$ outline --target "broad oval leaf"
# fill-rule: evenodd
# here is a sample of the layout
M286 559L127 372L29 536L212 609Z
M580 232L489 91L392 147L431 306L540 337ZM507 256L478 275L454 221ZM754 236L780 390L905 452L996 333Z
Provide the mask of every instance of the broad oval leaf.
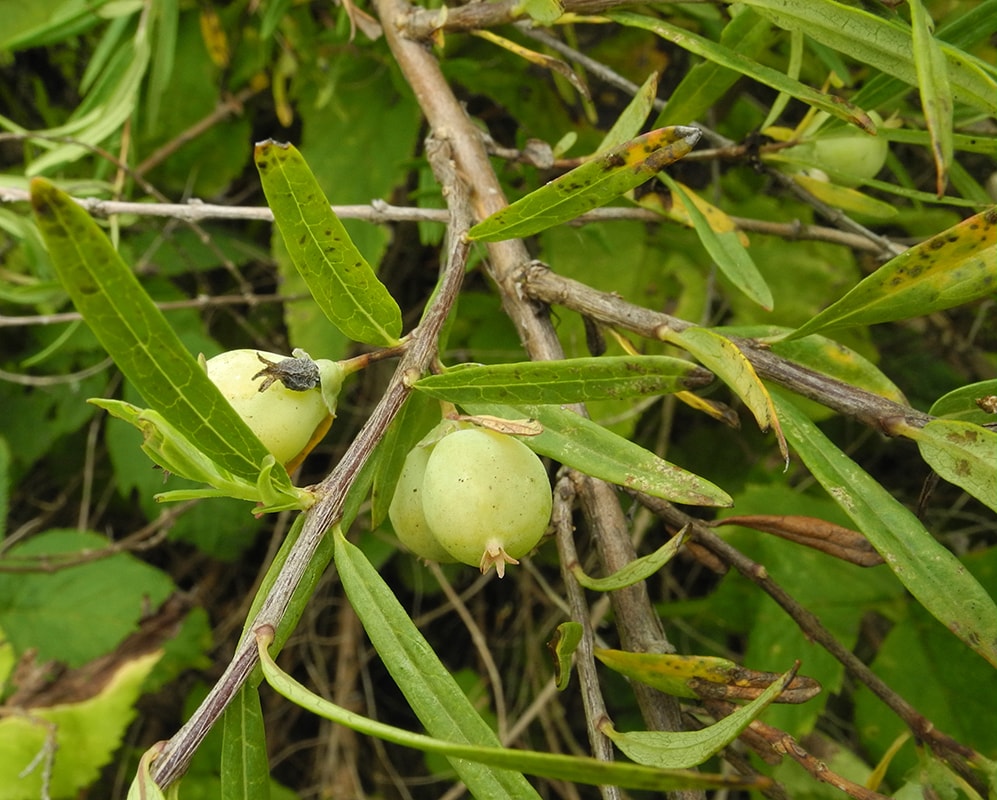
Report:
M468 238L475 241L492 242L528 236L573 219L594 208L602 206L648 180L667 166L690 152L701 136L699 129L685 126L675 126L652 131L594 158L520 199L474 226L467 233Z
M234 475L255 484L263 463L270 454L212 383L203 369L185 347L96 223L71 198L45 179L37 178L31 181L31 200L39 226L60 279L92 331L127 378L134 384L147 403L207 456ZM281 466L273 471L276 486L290 488L290 480Z
M713 380L710 373L689 361L663 356L620 356L511 363L485 366L465 365L451 369L441 374L424 377L413 384L413 388L436 398L459 404L474 402L491 402L524 404L561 404L610 399L624 399L648 395L666 394L702 386Z
M571 411L555 406L509 406L496 404L470 403L462 406L469 413L490 415L507 419L533 418L543 426L543 432L534 436L522 437L521 441L536 452L592 476L620 486L679 503L704 506L730 506L733 502L728 494L707 480L667 462L646 449Z
M880 484L843 453L793 404L776 395L774 399L785 434L810 471L881 555L898 578L922 606L968 646L991 664L997 667L997 607L991 597L965 569L956 557L930 534L912 512L902 505Z
M844 296L787 337L795 339L821 330L885 322L927 314L991 295L997 285L997 271L993 267L997 249L997 208L990 208L896 256L862 281Z
M938 419L930 422L922 428L904 427L900 432L917 442L921 455L937 474L947 481L960 487L997 512L997 433L972 422L949 419Z
M401 313L397 304L354 244L330 205L318 182L298 150L291 145L268 140L255 145L254 157L266 197L291 259L307 284L312 296L332 323L351 339L373 345L386 346L397 344L401 329Z

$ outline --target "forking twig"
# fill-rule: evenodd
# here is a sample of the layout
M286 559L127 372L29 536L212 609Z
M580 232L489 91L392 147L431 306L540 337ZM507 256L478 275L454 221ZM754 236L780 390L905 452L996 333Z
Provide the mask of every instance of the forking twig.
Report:
M302 530L250 629L265 625L278 626L325 533L341 518L345 500L352 485L411 391L406 384L406 375L423 373L435 359L440 331L456 299L464 274L469 247L463 236L472 222L467 212L466 191L449 165L448 148L442 144L427 149L431 163L438 176L443 176L444 194L451 206L452 219L448 257L440 285L420 327L412 335L409 345L377 406L336 467L315 489L319 499L307 512ZM188 722L167 742L153 764L152 777L162 787L166 787L182 775L199 745L253 670L259 658L254 637L246 637L239 645L227 668Z

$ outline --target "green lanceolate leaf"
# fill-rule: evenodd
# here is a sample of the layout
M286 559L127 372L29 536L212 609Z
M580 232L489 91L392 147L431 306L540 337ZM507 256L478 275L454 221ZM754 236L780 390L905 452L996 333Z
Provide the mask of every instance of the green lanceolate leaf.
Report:
M862 281L844 296L787 337L798 338L821 330L878 323L919 316L965 303L992 294L997 286L997 272L994 268L994 260L997 255L997 207L980 213L896 256Z
M866 113L852 104L812 88L787 76L778 70L764 65L734 50L659 19L628 12L613 12L605 16L621 24L648 30L680 47L721 66L735 71L819 109L871 132L875 132L875 125Z
M317 181L298 150L291 145L269 140L256 145L254 156L266 197L292 260L307 284L311 293L330 321L351 339L373 345L388 346L397 344L401 329L401 315L399 307L357 248L334 212Z
M646 579L658 571L676 555L685 539L686 528L683 528L667 542L651 554L635 559L616 572L603 578L594 578L586 574L578 564L571 567L571 572L580 585L588 589L596 591L613 591L628 587Z
M495 402L523 404L560 404L608 399L623 399L642 396L666 394L702 386L712 381L712 375L689 361L663 356L620 356L583 358L553 361L511 363L485 366L471 365L457 367L438 375L427 376L412 384L414 388L435 398L459 404L474 402Z
M770 689L772 683L779 683L784 676L774 673L751 670L721 657L633 652L598 648L593 653L604 665L631 679L678 697L691 698L720 698L730 700L754 700ZM783 686L775 702L795 704L803 703L817 695L821 690L820 684L811 678L800 676Z
M773 305L773 298L766 282L754 263L748 251L741 242L736 231L717 232L713 229L687 190L667 175L661 176L668 187L681 201L692 222L694 228L707 252L720 269L735 286L752 300L770 311Z
M534 436L524 436L519 439L536 452L592 476L627 488L679 503L708 506L729 506L733 502L728 494L707 480L670 463L638 445L571 411L552 405L509 406L485 403L469 403L461 405L468 413L487 415L508 419L533 418L543 427L543 432Z
M733 341L707 328L691 327L679 333L668 333L667 340L686 349L705 365L712 370L741 398L752 413L761 429L765 431L772 429L776 435L782 455L788 460L788 452L770 394L749 361Z
M972 422L948 419L938 419L930 422L922 428L908 426L898 427L895 431L916 441L923 458L941 478L961 488L997 512L997 433Z
M622 752L637 763L669 769L684 769L699 765L731 743L777 697L782 689L793 677L795 669L782 676L755 700L714 724L698 731L679 732L651 731L619 732L609 723L600 726L600 731L610 738Z
M655 122L655 127L674 124L684 120L703 120L705 112L716 104L741 76L741 72L722 66L714 61L706 60L695 65L687 72L671 95ZM721 34L720 44L736 54L749 59L756 59L772 45L772 25L749 8L743 8L734 14Z
M912 31L908 26L884 19L860 8L829 0L813 0L807 3L793 3L782 0L746 0L746 4L782 28L801 31L816 41L874 67L884 73L902 80L911 86L918 86L918 77L913 58L914 46ZM997 84L994 80L993 69L979 60L969 58L957 48L941 43L954 99L991 113L997 112Z
M96 223L69 197L45 179L35 178L31 184L31 202L58 275L80 313L122 372L136 387L147 403L211 460L242 480L256 482L263 462L271 455L210 381L206 373L184 346ZM273 472L277 486L291 489L290 480L280 466Z
M279 669L265 649L266 637L260 637L261 666L267 682L279 693L298 706L365 735L373 736L395 744L445 756L454 763L474 797L492 800L538 798L538 794L522 776L523 772L539 776L592 785L610 785L661 792L684 788L755 787L769 785L765 777L753 782L690 771L657 769L636 764L616 763L589 758L500 747L497 741L489 745L470 744L459 733L456 739L448 740L434 734L429 736L408 731L359 715L318 696ZM520 782L514 785L502 785L495 783L468 782L464 774L473 770L485 776L515 775ZM420 664L413 664L413 672L418 673ZM418 635L413 625L411 630Z
M258 690L255 686L243 685L232 701L225 709L222 724L223 741L221 759L221 800L242 800L249 798L268 800L270 793L270 774L263 717Z
M602 206L648 180L667 166L690 152L701 135L697 128L676 126L652 131L591 160L538 189L472 227L467 235L470 240L490 242L528 236L570 220L594 208Z
M334 558L345 592L388 671L431 736L454 743L499 748L500 744L494 732L474 708L450 673L441 662L378 573L359 549L348 542L338 528L327 535L334 537ZM488 769L479 764L453 759L451 764L476 797L500 798L538 797L522 775L512 771Z
M993 665L997 667L997 607L990 596L959 562L957 558L931 535L914 515L894 498L876 481L843 453L800 411L791 403L776 396L775 401L785 434L812 474L849 516L883 558L899 579L923 607L972 649Z
M638 90L601 142L596 152L598 154L604 153L624 144L629 140L636 137L648 118L656 98L658 85L658 72L652 72Z
M925 120L931 139L931 148L937 171L937 195L943 197L953 154L953 101L946 60L939 43L933 35L931 18L920 0L909 0L911 18L913 47L912 52Z
M558 625L551 639L547 645L553 657L554 665L554 676L555 684L559 691L564 691L570 682L571 668L573 655L583 637L583 629L581 624L573 621L568 621Z

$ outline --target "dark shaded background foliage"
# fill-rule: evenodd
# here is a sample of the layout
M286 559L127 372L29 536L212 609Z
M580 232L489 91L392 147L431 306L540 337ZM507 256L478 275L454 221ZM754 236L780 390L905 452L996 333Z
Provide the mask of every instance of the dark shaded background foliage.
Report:
M421 153L427 128L383 41L351 36L346 12L321 3L290 4L270 37L261 36L267 6L237 2L181 8L172 75L154 98L142 90L130 124L86 156L59 166L58 175L73 193L151 199L149 185L167 199L263 206L251 143L270 137L298 143L334 204L368 203L375 197L397 205L440 206L440 198ZM4 318L36 313L36 321L3 326L0 436L10 454L7 543L18 543L43 530L81 527L117 540L146 530L134 545L137 556L170 577L189 616L159 686L143 697L121 753L88 796L122 796L139 751L172 733L218 675L238 635L257 581L290 523L286 515L256 521L234 500L163 509L150 500L162 482L125 429L93 412L85 397L130 394L110 366L81 378L65 378L102 362L102 350L78 323L41 324L43 316L68 309L36 242L6 230L0 237L5 286L0 305ZM176 221L132 217L121 226L121 251L157 302L207 298L203 305L169 309L168 317L192 351L210 355L232 347L305 348L316 357L340 358L356 352L313 308L268 222L209 221L195 228ZM879 264L874 255L824 243L755 237L753 253L777 297L774 313L760 312L712 274L692 232L673 225L620 222L543 233L530 247L556 269L643 304L710 324L800 324ZM520 149L533 137L553 144L570 130L579 136L570 156L590 152L630 98L589 74L590 107L562 80L470 35L448 34L441 55L446 76L474 119L502 147ZM722 486L738 500L737 510L842 517L797 463L785 474L772 441L749 422L733 432L668 399L638 408L594 409L643 444ZM266 693L268 736L275 779L305 797L349 797L361 786L373 796L441 797L450 782L443 765L416 753L356 737ZM812 651L773 653L800 636L737 576L718 577L688 558L648 582L678 652L727 655L758 669L783 669L802 656L804 672L821 657ZM550 677L544 643L562 617L556 550L549 544L501 583L460 566L442 569L484 633L505 685L509 721L521 716ZM853 590L870 581L853 650L868 662L881 665L897 689L946 723L968 720L954 735L995 758L992 704L992 676L953 640L932 656L952 665L924 679L907 674L886 643L901 627L934 644L938 627L890 580L859 576ZM997 346L991 299L928 317L841 333L841 340L873 359L919 409L960 385L994 377ZM321 693L405 728L420 726L377 660L330 573L286 649L281 664ZM0 113L30 131L62 125L82 100L81 77L103 41L108 23L95 19L74 34L6 53L0 76ZM367 531L364 514L353 531L443 659L491 714L481 660L430 572L393 548L388 530ZM436 281L442 226L427 222L346 223L413 325ZM843 753L874 765L895 735L862 692L847 682L835 686L819 720L792 708L768 716L833 761ZM780 190L748 157L729 163L679 163L670 173L742 217L815 222L812 211ZM915 507L930 473L911 442L888 440L850 419L824 415L824 431L908 506ZM579 49L639 84L650 70L661 70L664 98L696 59L661 40L615 26L581 26L574 31ZM446 360L496 362L524 357L486 277L470 274L447 343ZM992 513L956 488L941 481L922 507L925 524L993 587L995 528ZM382 389L392 366L378 363L347 385L333 432L305 463L298 485L318 481L338 459ZM820 604L827 558L739 530L728 538L800 592L809 581ZM515 745L572 752L588 751L578 693L569 690L544 709ZM754 135L774 97L773 91L742 78L703 120L736 142ZM908 244L957 222L961 209L902 202L896 219L872 223L879 233ZM934 178L926 148L894 144L891 164L919 188L931 192ZM606 672L604 690L618 729L642 727L626 682ZM661 11L709 37L720 32L725 11L711 6L684 6ZM512 197L526 192L558 172L494 159ZM0 144L2 171L16 175L42 151L38 141L7 136ZM664 526L624 497L645 553L665 541ZM209 796L218 742L208 741L184 789ZM571 355L584 354L580 326L569 312L554 310L554 321ZM983 184L995 167L988 155L959 154L965 170ZM204 24L216 13L228 56L211 60ZM544 784L546 797L597 797L596 790ZM914 761L910 744L889 773L895 788ZM825 797L813 784L805 789L783 768L791 797ZM809 57L801 80L820 86L827 68ZM775 36L764 60L782 67L789 45ZM937 15L963 13L972 3L935 4ZM792 102L779 124L794 125L806 109ZM851 92L869 71L849 61ZM184 131L210 117L202 132L181 143ZM900 111L916 116L916 97L909 97ZM613 627L607 619L598 631L613 644ZM166 154L150 169L145 161L163 146ZM589 552L585 532L579 530L579 552ZM751 641L767 625L770 642ZM992 118L979 124L993 137Z

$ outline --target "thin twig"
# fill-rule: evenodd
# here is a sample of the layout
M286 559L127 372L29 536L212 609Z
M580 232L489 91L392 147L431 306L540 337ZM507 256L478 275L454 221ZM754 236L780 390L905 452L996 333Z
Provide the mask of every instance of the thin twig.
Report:
M856 418L889 435L897 420L921 428L933 418L913 408L815 371L775 354L763 344L750 339L730 337L751 363L758 375L839 412ZM693 326L690 322L627 302L616 295L598 291L577 281L557 275L544 265L534 261L523 273L521 286L526 295L550 304L564 306L596 321L610 326L628 330L650 339L659 340L664 331L680 332Z
M906 724L917 738L925 743L962 777L974 786L979 786L979 777L970 766L970 762L982 763L976 752L941 731L879 677L853 653L838 641L813 612L803 606L770 577L764 566L755 562L725 541L700 521L661 499L638 493L636 497L640 503L660 516L670 528L679 529L688 525L691 541L705 548L759 587L775 601L797 625L810 641L817 643L841 663L852 678L866 686Z

